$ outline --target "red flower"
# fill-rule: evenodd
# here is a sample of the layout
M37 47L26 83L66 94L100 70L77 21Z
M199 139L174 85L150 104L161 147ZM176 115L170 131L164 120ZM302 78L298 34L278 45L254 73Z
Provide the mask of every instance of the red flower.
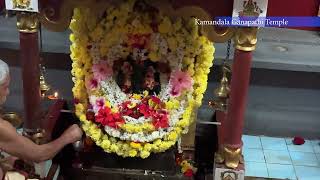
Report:
M86 114L86 119L90 121L93 121L95 119L95 115L93 111L88 111Z
M125 122L122 118L119 113L112 113L110 108L106 107L102 108L99 111L95 121L102 124L104 126L109 126L114 128L118 128L119 126Z
M153 124L156 129L163 128L167 128L169 126L168 121L168 114L167 112L163 110L158 110L160 111L157 111L152 114Z
M133 110L132 110L127 106L131 104L131 102L129 101L125 101L127 102L123 102L121 105L121 112L123 115L130 116L133 112Z
M189 170L188 168L186 172L184 172L184 174L187 178L188 177L192 177L193 175L193 170L189 168Z
M156 104L160 104L161 102L161 101L158 97L154 96L151 96L152 101L156 103Z
M300 137L294 137L293 142L292 140L293 144L297 145L301 145L305 143L305 142L304 138Z
M152 114L153 113L152 110L148 105L144 104L139 104L138 107L139 112L142 114L143 114L144 117L149 118Z

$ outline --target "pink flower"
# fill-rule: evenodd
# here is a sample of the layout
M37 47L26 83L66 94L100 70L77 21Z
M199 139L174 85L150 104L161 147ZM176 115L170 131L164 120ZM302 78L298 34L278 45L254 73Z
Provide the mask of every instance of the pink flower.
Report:
M94 112L98 112L100 109L104 108L105 104L105 102L104 98L99 97L95 99L95 103L92 104Z
M175 97L177 97L181 95L181 89L175 89L173 86L170 91L170 94Z
M97 81L101 81L105 80L110 77L112 76L113 72L112 67L110 67L106 61L101 61L98 63L93 65L92 68L93 73L94 77Z
M98 85L98 80L93 77L94 78L90 78L86 79L86 83L85 81L86 85L85 83L86 88L90 90L95 89L97 88L99 84Z
M170 78L170 82L169 82L172 87L171 92L170 90L171 95L175 96L179 96L183 90L186 90L191 88L193 83L192 80L191 76L186 72L184 72L179 70L172 72Z

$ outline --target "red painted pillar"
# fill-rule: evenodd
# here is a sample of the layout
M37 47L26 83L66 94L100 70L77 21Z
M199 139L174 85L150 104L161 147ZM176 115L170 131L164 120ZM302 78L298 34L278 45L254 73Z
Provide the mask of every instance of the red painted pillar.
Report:
M27 133L41 127L40 126L40 99L41 101L40 91L39 72L40 74L39 65L40 59L39 55L38 36L38 32L20 32L20 53L22 72L23 87L24 107L25 116L24 121L24 128Z
M216 111L216 116L217 122L219 122L222 124L217 127L218 139L218 146L219 148L223 145L225 144L225 139L226 121L227 114L225 112L221 111L216 110L218 111Z
M242 147L242 141L241 139L243 130L244 120L247 102L247 97L249 85L252 60L252 51L244 51L236 49L234 56L234 60L232 70L232 76L230 90L231 88L228 110L227 123L228 133L225 142L226 146L236 149Z

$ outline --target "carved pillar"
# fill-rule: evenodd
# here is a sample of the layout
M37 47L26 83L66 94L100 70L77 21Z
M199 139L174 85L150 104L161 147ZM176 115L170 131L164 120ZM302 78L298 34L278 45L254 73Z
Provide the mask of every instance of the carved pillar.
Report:
M34 133L40 126L40 98L41 100L39 85L40 87L39 76L39 63L40 59L39 55L38 36L38 18L36 13L21 12L17 14L17 27L20 33L20 53L22 72L23 87L24 107L25 116L24 121L24 132L29 133Z
M257 28L253 27L248 27L244 28L237 28L236 33L234 38L235 46L234 60L232 70L231 89L229 102L228 107L228 111L226 121L226 127L228 132L226 133L225 144L223 150L224 158L224 162L227 167L236 169L239 165L239 163L243 163L242 152L242 140L241 140L244 122L244 119L247 102L247 97L249 85L252 60L252 53L255 49L257 41Z

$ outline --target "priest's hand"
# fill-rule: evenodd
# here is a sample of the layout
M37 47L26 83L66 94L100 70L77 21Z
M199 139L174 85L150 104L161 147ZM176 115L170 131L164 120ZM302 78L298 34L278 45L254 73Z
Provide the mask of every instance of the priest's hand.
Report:
M64 138L66 138L68 144L69 143L73 143L81 139L83 134L82 130L80 129L78 125L75 124L71 126L66 130L65 131L62 136Z
M38 145L34 143L28 138L24 137L17 133L15 128L8 122L0 119L0 149L10 154L19 158L36 162L41 162L53 158L66 144L72 143L81 139L83 133L82 132L78 125L73 125L66 130L61 136L53 141L46 144Z

